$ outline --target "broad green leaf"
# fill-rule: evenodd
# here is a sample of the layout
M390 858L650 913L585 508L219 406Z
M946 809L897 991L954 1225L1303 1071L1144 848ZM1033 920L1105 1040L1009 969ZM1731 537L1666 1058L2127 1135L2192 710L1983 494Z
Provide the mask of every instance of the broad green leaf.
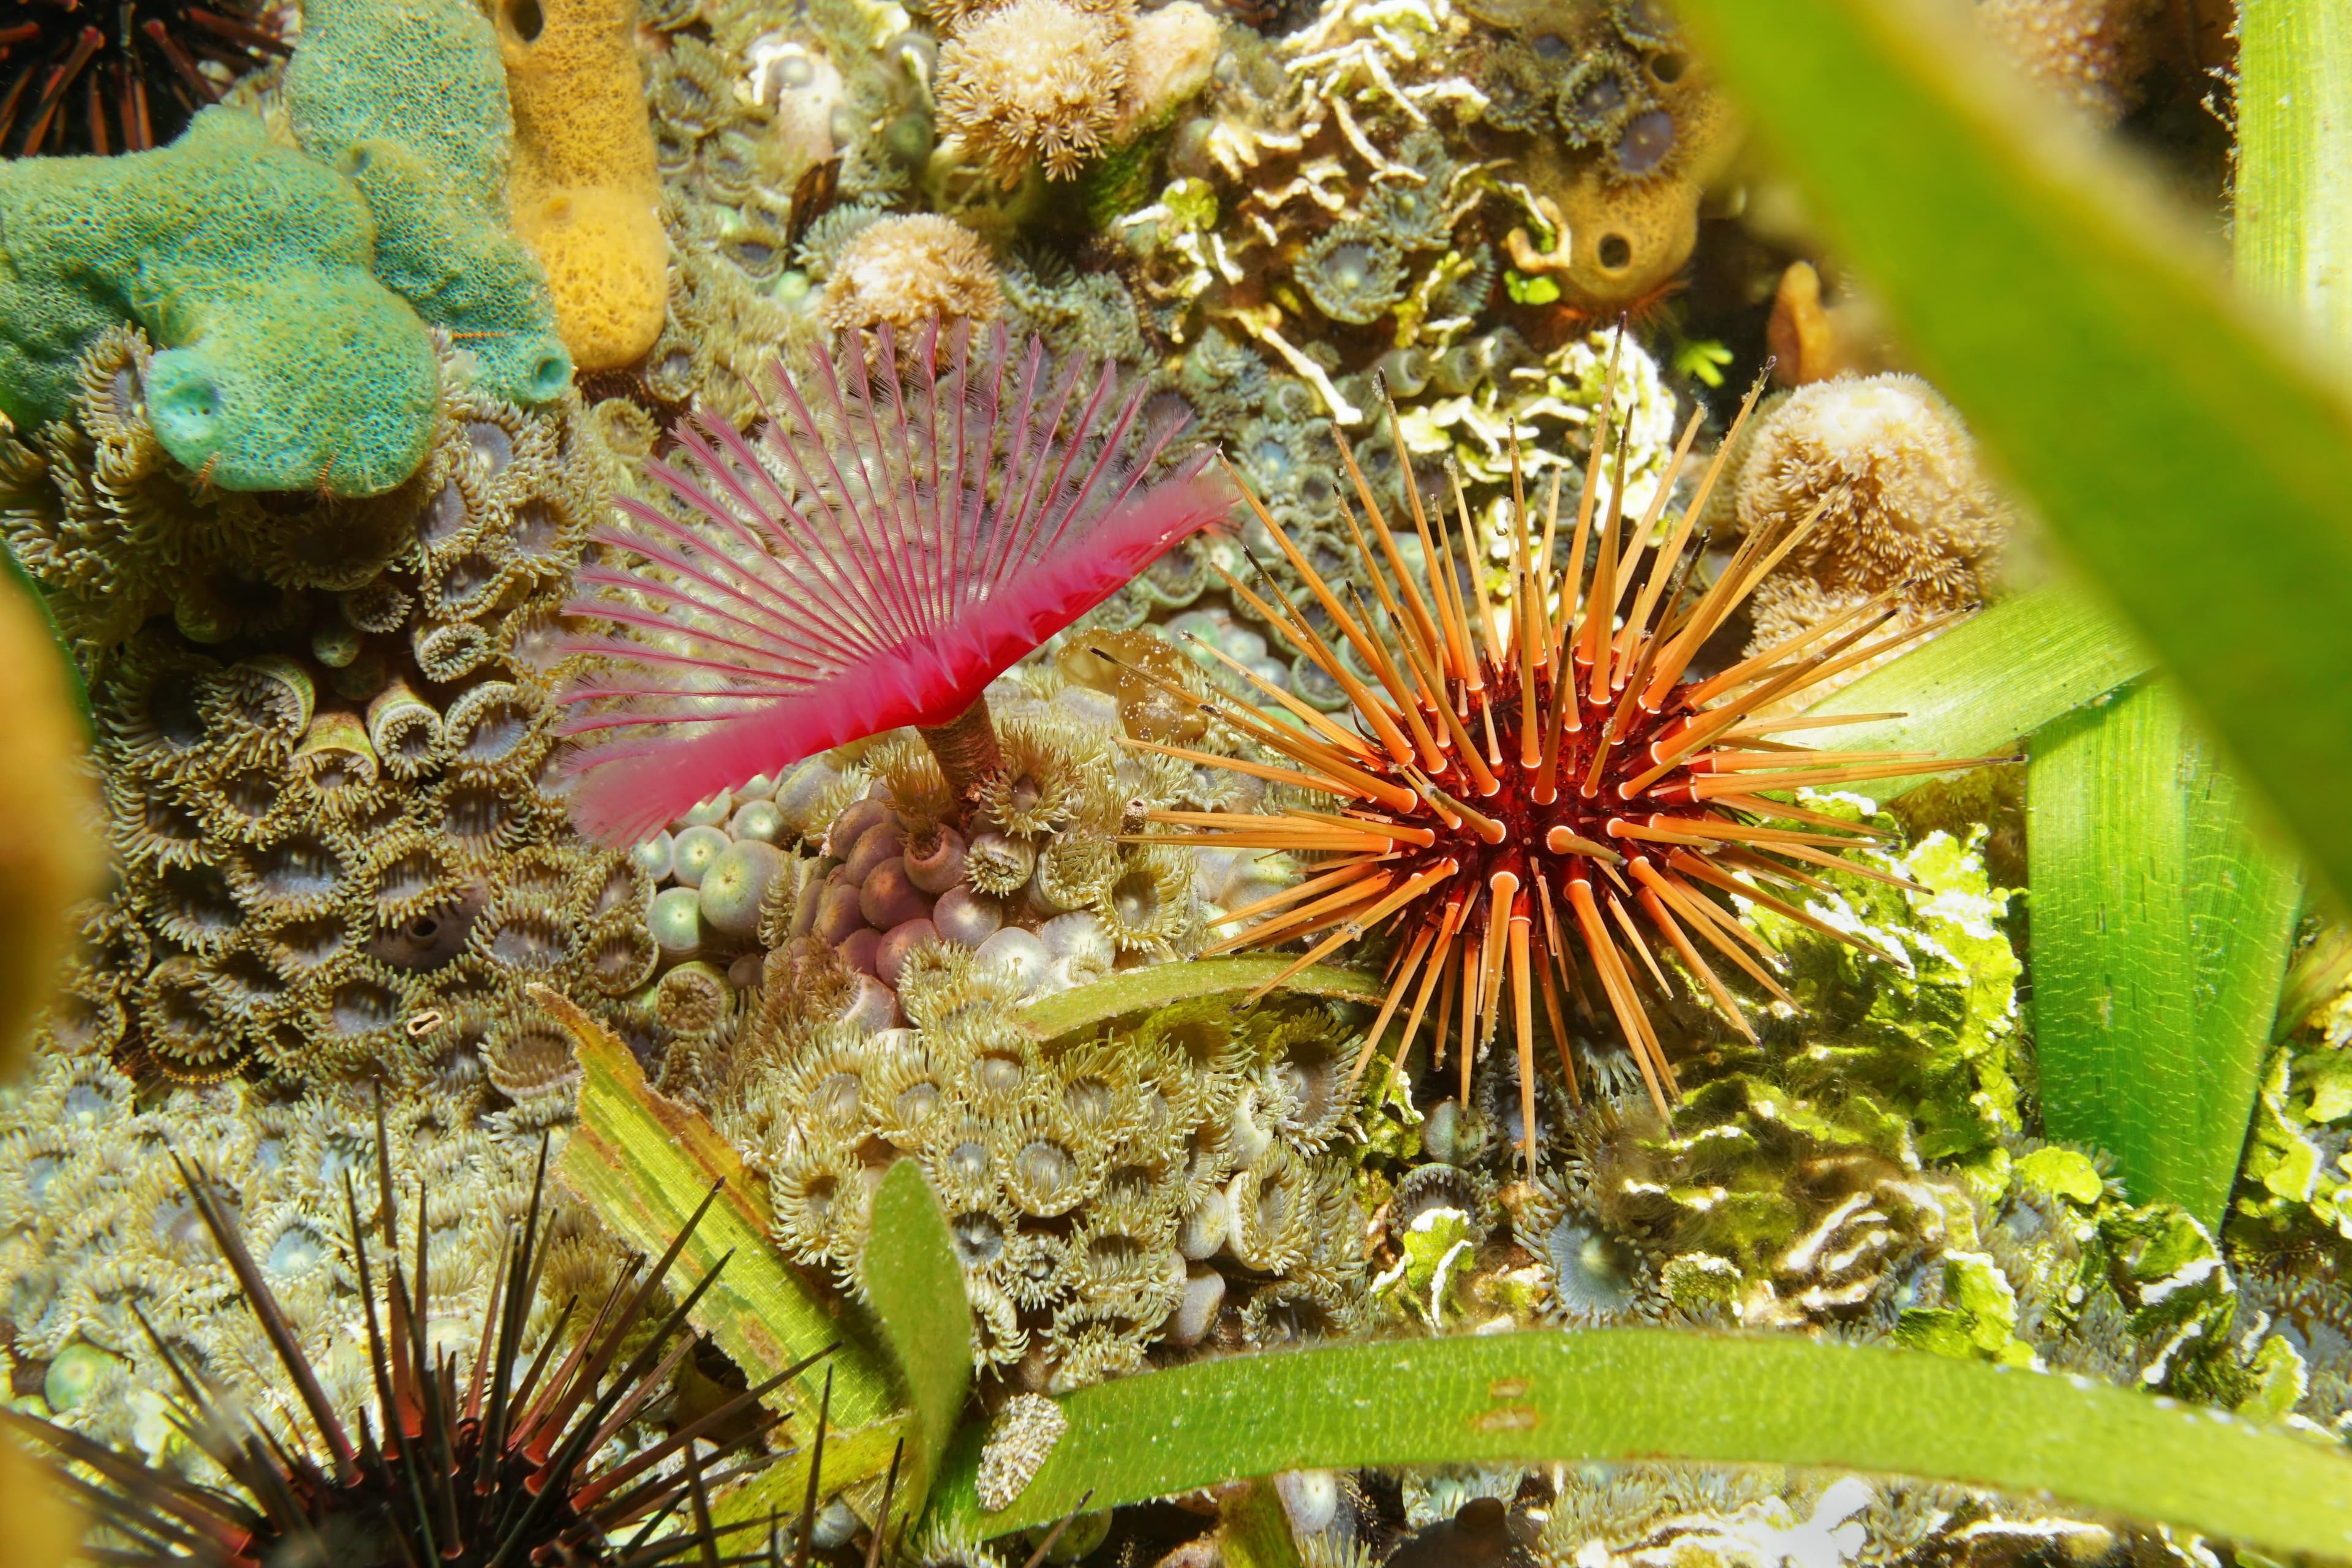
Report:
M971 1321L964 1284L945 1215L917 1163L901 1159L887 1172L872 1199L870 1237L861 1267L866 1291L888 1348L898 1363L912 1416L908 1426L909 1448L899 1482L910 1511L919 1510L963 1408L971 1380Z
M1928 751L1955 757L1991 754L2146 671L2150 660L2137 644L2076 589L2048 586L1998 604L1919 647L1843 688L1809 711L1815 714L1898 713L1901 717L1822 732L1816 743L1841 750ZM1933 777L1929 774L1873 783L1864 792L1883 800L1895 798Z
M663 1252L716 1182L724 1187L673 1266L671 1288L682 1293L726 1260L694 1320L755 1384L835 1343L840 1347L824 1363L785 1386L799 1431L814 1427L824 1370L834 1372L833 1422L849 1429L892 1420L900 1414L889 1365L862 1328L810 1285L769 1243L771 1221L763 1194L707 1119L652 1090L625 1045L566 998L544 986L532 985L530 999L567 1031L583 1068L577 1123L554 1167L559 1180L620 1237L649 1258Z
M1528 1332L1349 1346L1199 1363L1090 1386L1060 1401L1069 1425L1026 1488L1004 1511L982 1515L972 1487L982 1433L967 1431L934 1498L933 1527L992 1536L1058 1518L1091 1489L1096 1509L1171 1495L1232 1479L1301 1468L1675 1458L1796 1465L1897 1473L2052 1497L2063 1503L2165 1521L2276 1552L2352 1557L2352 1463L2333 1447L2272 1431L2211 1409L2184 1409L2136 1392L1906 1351L1800 1340L1632 1329Z
M2249 288L2304 310L2338 344L2352 343L2352 121L2341 110L2352 98L2352 13L2337 0L2240 0L2236 28L2239 89L2233 100L2239 144L2233 184L2233 251L2240 278Z
M2352 887L2352 821L2339 793L2352 768L2352 411L2338 385L2222 289L2210 247L2150 197L2135 174L1993 65L1959 8L1920 0L1687 0L1679 8L1790 169L1807 183L1841 256L1869 279L1923 370L1960 406L2057 535L2166 666L2338 890Z
M1204 995L1254 990L1274 979L1296 961L1281 955L1210 958L1118 972L1103 980L1055 994L1031 1005L1019 1016L1023 1026L1039 1039L1051 1039L1109 1019ZM1377 980L1356 971L1317 964L1283 983L1283 989L1308 994L1354 999L1377 1005L1383 994Z
M2134 1199L2173 1201L2217 1229L2240 1159L2294 925L2300 887L2291 861L2254 836L2245 795L2190 731L2167 687L2151 681L2058 721L2034 736L2028 784L2035 1029L2044 1127L2050 1136L2108 1150Z
M793 1445L741 1482L712 1499L713 1520L723 1526L746 1526L761 1532L755 1538L763 1542L769 1521L793 1521L800 1513L806 1495L809 1464L818 1456L815 1445L809 1440L816 1415L813 1409L804 1427L798 1421L782 1439ZM822 1458L820 1499L831 1499L849 1489L865 1519L879 1503L884 1479L906 1433L908 1421L902 1417L842 1431L829 1424ZM892 1501L892 1516L905 1521L915 1516L902 1505L903 1490ZM902 1488L905 1480L904 1458L900 1457Z

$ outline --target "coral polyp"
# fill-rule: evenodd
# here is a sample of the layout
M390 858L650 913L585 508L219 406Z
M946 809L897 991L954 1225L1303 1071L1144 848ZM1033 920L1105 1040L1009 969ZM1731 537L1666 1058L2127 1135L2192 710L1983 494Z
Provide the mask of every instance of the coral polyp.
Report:
M1540 526L1515 485L1507 595L1498 615L1444 514L1408 487L1423 571L1413 571L1344 437L1339 450L1365 514L1339 502L1376 607L1351 590L1346 602L1269 512L1256 515L1313 596L1328 637L1295 606L1228 576L1228 586L1348 694L1357 727L1346 728L1231 662L1234 674L1300 721L1283 724L1222 695L1207 700L1219 719L1282 759L1281 766L1133 742L1340 803L1337 810L1273 805L1257 813L1155 812L1172 842L1308 854L1321 861L1297 885L1231 912L1247 925L1219 947L1269 946L1312 938L1286 977L1387 926L1399 940L1384 1002L1355 1064L1359 1076L1408 1001L1400 1055L1430 1016L1438 1061L1452 1029L1466 1101L1472 1067L1507 1015L1515 1026L1527 1159L1534 1170L1535 1008L1542 1006L1574 1093L1561 993L1582 1010L1602 997L1662 1113L1675 1091L1675 1074L1643 1001L1644 986L1673 995L1659 953L1680 960L1735 1028L1755 1035L1707 950L1784 1003L1767 945L1739 921L1727 897L1837 936L1835 929L1759 884L1822 888L1808 865L1887 878L1839 857L1873 832L1774 797L1778 793L1967 764L1909 753L1816 751L1780 738L1825 721L1782 717L1822 682L1941 624L1886 630L1898 608L1883 595L1703 679L1685 680L1702 647L1775 563L1802 542L1819 513L1751 538L1693 599L1695 522L1721 464L1712 465L1683 518L1662 531L1661 518L1698 427L1696 416L1639 520L1623 515L1624 485L1602 483L1606 431L1595 442L1563 579L1551 567L1560 521L1558 471ZM1477 537L1461 504L1460 539Z
M146 150L173 141L197 110L217 100L235 78L292 52L278 33L257 18L250 0L218 0L210 7L179 0L118 0L113 4L88 4L83 0L33 0L14 9L20 18L0 25L0 153L14 156L41 153L102 154Z

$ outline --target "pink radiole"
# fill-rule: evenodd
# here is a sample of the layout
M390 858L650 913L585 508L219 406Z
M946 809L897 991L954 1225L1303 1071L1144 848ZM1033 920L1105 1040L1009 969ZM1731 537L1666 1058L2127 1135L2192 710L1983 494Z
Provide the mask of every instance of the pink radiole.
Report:
M620 629L571 638L566 648L595 661L562 690L573 816L583 832L613 844L638 838L719 791L843 743L899 726L918 726L961 791L994 763L983 690L995 677L1116 591L1174 543L1223 520L1230 502L1195 456L1149 483L1187 417L1145 418L1146 386L1121 389L1116 363L1106 363L1089 385L1076 363L1056 374L1040 342L1016 356L998 326L975 363L969 329L931 326L902 365L887 327L819 353L806 377L772 368L781 405L753 443L719 419L699 419L678 437L692 468L649 461L646 469L677 501L669 510L616 497L621 520L593 535L605 555L577 574L583 594L565 612Z

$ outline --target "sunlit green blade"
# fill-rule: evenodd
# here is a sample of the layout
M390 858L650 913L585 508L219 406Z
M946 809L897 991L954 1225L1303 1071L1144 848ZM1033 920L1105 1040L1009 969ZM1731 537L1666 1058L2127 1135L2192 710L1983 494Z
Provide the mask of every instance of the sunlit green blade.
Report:
M1097 1023L1204 995L1252 991L1280 974L1296 961L1291 956L1248 956L1213 958L1155 965L1117 973L1100 981L1055 994L1027 1007L1019 1016L1024 1027L1041 1039L1051 1039ZM1284 982L1283 990L1377 1003L1383 994L1378 981L1357 971L1317 964Z
M2146 671L2150 659L2141 647L2077 590L2050 586L2002 602L1837 691L1809 711L1813 714L1898 713L1905 717L1826 731L1792 733L1790 738L1833 750L1930 751L1954 758L1991 754ZM1934 775L1871 782L1865 792L1881 800L1894 799Z
M962 1410L971 1379L971 1321L962 1273L956 1257L946 1216L917 1163L903 1158L889 1168L872 1199L870 1239L861 1268L868 1299L898 1367L913 1418L898 1485L909 1511L919 1510Z
M2052 527L2163 661L2330 880L2352 888L2352 815L2342 808L2343 780L2352 776L2352 409L2336 384L2223 292L2210 246L2147 198L2132 174L1993 68L1966 27L1965 9L1918 0L1688 0L1680 7L1772 145L1810 187L1842 255L1870 280L1924 371L1958 405Z
M1779 1337L1741 1338L1660 1330L1526 1332L1355 1346L1200 1363L1090 1386L1061 1401L1069 1426L1026 1488L1004 1511L982 1516L972 1487L982 1434L968 1430L936 1495L930 1527L995 1535L1056 1519L1092 1489L1094 1509L1130 1503L1222 1481L1299 1468L1677 1458L1815 1466L1906 1474L2048 1496L2062 1503L2167 1521L2282 1552L2352 1556L2352 1465L2334 1447L2258 1428L2214 1411L2175 1407L2141 1394L1909 1352Z
M2242 1151L2294 923L2300 888L2290 860L2255 836L2244 793L2185 726L2179 702L2152 681L2059 721L2034 737L2028 786L2034 1016L2044 1128L2049 1136L2107 1149L2134 1199L2176 1201L2210 1226L2219 1226Z
M673 1268L670 1288L682 1294L726 1257L726 1267L703 1298L694 1320L754 1383L838 1342L835 1354L785 1388L799 1429L814 1426L824 1371L834 1372L833 1421L843 1427L865 1426L899 1414L887 1358L772 1247L765 1194L704 1117L651 1090L626 1046L561 994L533 984L531 1000L567 1031L583 1068L579 1120L554 1167L559 1180L618 1235L650 1258L665 1250L716 1181L725 1189L695 1231Z
M2352 11L2336 0L2241 0L2236 21L2238 91L2232 100L2240 144L2234 171L2232 244L2239 277L2245 287L2307 312L2318 329L2338 344L2352 344L2352 118L2341 110L2352 99Z

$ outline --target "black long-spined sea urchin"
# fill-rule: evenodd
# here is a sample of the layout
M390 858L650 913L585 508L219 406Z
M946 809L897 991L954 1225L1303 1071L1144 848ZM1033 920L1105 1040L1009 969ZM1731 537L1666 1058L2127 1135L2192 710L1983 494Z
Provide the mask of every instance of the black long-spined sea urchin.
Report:
M624 1275L578 1338L567 1341L570 1304L527 1360L524 1342L547 1252L542 1211L544 1145L529 1213L495 1282L468 1372L428 1347L428 1289L421 1190L413 1288L400 1261L394 1189L380 1132L378 1165L386 1310L380 1315L357 1198L346 1176L347 1206L377 1407L360 1418L354 1441L203 1170L182 1166L183 1182L275 1350L314 1439L288 1441L247 1414L211 1400L181 1362L149 1331L184 1395L176 1424L236 1485L234 1493L202 1487L45 1421L12 1414L8 1422L72 1462L65 1479L110 1541L95 1559L128 1567L277 1568L294 1563L326 1568L647 1568L687 1560L711 1565L768 1561L765 1539L729 1552L709 1519L708 1490L733 1476L705 1468L750 1450L778 1418L761 1414L760 1399L811 1364L806 1361L740 1394L614 1466L594 1468L599 1452L647 1406L695 1342L683 1327L715 1270L646 1331L647 1309L710 1197L640 1281Z
M102 154L139 151L173 141L198 109L219 100L226 86L246 72L291 52L289 45L259 19L256 0L217 0L209 6L184 0L24 0L0 26L0 154Z

